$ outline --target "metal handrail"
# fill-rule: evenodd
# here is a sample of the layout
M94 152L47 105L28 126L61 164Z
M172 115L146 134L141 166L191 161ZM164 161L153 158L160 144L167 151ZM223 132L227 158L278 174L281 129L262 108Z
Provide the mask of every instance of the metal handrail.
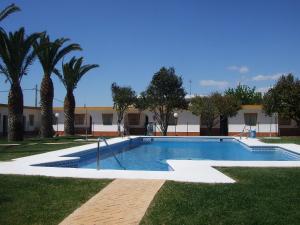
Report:
M99 170L100 162L100 141L102 140L104 142L106 146L110 148L110 146L107 141L107 139L103 137L99 137L98 140L97 156L97 170ZM119 165L119 166L125 170L127 169L121 164L121 163L118 159L116 155L115 155L113 151L110 152L113 154L113 155L115 159Z
M242 134L246 133L244 132L247 131L246 129L246 125L245 125L241 133L239 133L235 135L232 136L239 136L241 140L242 137ZM248 138L248 136L245 137ZM249 131L250 130L248 130L248 131Z

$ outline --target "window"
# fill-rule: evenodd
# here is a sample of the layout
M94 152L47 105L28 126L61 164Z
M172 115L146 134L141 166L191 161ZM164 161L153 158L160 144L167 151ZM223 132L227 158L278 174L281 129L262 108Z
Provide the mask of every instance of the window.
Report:
M75 114L75 125L84 125L85 123L85 115L83 114Z
M257 113L244 113L244 119L245 125L250 126L256 126L257 122Z
M279 117L279 125L291 125L291 119L289 118Z
M34 126L34 116L35 115L31 114L29 116L29 124L30 126Z
M129 113L128 116L128 124L131 125L139 125L140 121L140 114L133 113Z
M102 117L103 125L112 125L113 118L113 114L102 114Z

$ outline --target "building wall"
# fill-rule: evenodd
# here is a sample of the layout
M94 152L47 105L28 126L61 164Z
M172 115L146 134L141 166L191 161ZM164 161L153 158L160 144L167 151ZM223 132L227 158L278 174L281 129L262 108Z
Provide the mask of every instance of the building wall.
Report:
M27 109L25 108L23 112L23 116L27 117L26 118L25 128L25 132L31 132L38 133L41 125L41 118L40 109ZM33 125L31 124L29 119L30 115L33 115L34 117L34 121Z
M257 134L257 136L271 136L277 136L278 134L278 130L277 117L275 113L272 117L266 116L264 112L260 109L241 109L237 114L235 117L232 117L228 119L228 128L229 136L236 135L240 134L243 130L245 127L248 131L251 127L252 130L256 130ZM244 116L245 113L257 113L257 122L256 126L247 126L245 125Z
M84 134L87 127L87 129L89 134L91 134L100 136L117 136L118 134L117 119L117 115L115 111L111 109L86 109L88 110L82 109L76 109L74 114L87 114L87 120L86 124L78 125L77 123L75 126L75 131L76 129L77 133L81 133ZM62 110L60 109L54 109L54 114L59 112L58 123L59 124L53 124L53 129L57 132L61 134L64 130L64 114ZM102 116L103 113L108 114L113 114L113 118L112 125L103 125ZM121 127L121 130L123 130L123 127ZM92 121L89 120L91 119Z
M228 129L229 135L238 135L245 128L250 130L249 126L245 126L244 117L244 113L257 113L257 125L251 128L256 130L258 136L268 136L270 135L275 136L279 135L283 136L300 135L300 129L293 119L289 125L278 125L278 117L275 113L272 117L266 116L262 110L261 106L249 105L251 106L245 106L233 117L228 119ZM118 136L117 117L117 113L110 107L87 107L87 124L75 125L76 131L79 133L85 133L86 126L89 132L97 136ZM203 125L198 124L200 123L199 117L194 115L189 111L184 110L182 111L178 111L178 119L176 129L176 135L187 135L191 136L198 135L200 130L200 135L206 135L208 129ZM40 126L40 108L28 107L24 106L24 117L26 118L26 122L24 126L25 130L25 133L38 133ZM147 111L141 112L135 109L130 109L128 113L141 113L139 125L128 127L141 129L139 132L143 131L145 127L145 119L147 115L150 123L155 123L153 119L153 113ZM53 124L54 130L62 134L64 129L64 114L62 108L54 108L54 113L59 113L58 124ZM0 134L3 135L3 116L7 116L8 113L6 104L0 104ZM113 114L113 118L112 125L103 125L102 116L103 113L109 113ZM168 135L175 135L175 126L171 124L168 128ZM78 114L85 114L86 112L85 108L81 107L77 107L75 113ZM216 123L213 129L213 135L219 135L219 123ZM34 124L30 126L29 115L34 115ZM161 134L158 124L156 123L156 135L161 135ZM122 132L126 126L126 114L125 116L124 123L121 127Z
M228 127L229 135L237 135L245 128L250 130L249 126L245 126L244 117L244 113L257 113L257 125L251 128L256 130L258 136L277 136L278 134L283 136L296 135L300 135L300 130L295 121L291 121L291 125L278 125L277 116L276 114L271 117L266 116L260 107L250 106L252 107L243 107L236 116L228 119ZM87 123L89 132L95 135L104 136L118 136L117 127L117 113L110 107L99 107L89 108L88 106L87 115ZM176 128L176 135L199 135L199 129L201 135L206 135L206 129L205 125L199 125L199 117L195 116L190 111L180 111ZM24 116L26 119L26 123L24 126L26 133L37 133L40 127L40 109L32 107L24 107ZM145 122L145 116L147 115L149 119L149 122L155 122L153 119L153 113L146 111L141 113L140 121L139 125L131 126L137 128L144 128ZM58 125L58 129L59 133L63 133L64 127L64 114L61 108L59 109L54 109L54 113L59 112ZM102 113L113 113L113 125L103 125L102 117ZM3 134L3 116L7 114L7 105L2 104L0 107L0 133ZM75 125L77 132L81 133L85 133L86 124ZM175 135L175 126L171 124L168 128L168 135ZM213 135L219 135L219 123L217 123L213 130ZM81 114L85 114L85 109L81 108L76 108L76 113ZM31 127L29 120L29 115L34 115L34 123ZM160 135L158 124L156 124L156 135ZM53 127L56 132L57 129L57 124L54 124ZM136 110L132 110L131 113L140 113ZM124 130L123 125L120 130ZM124 122L126 123L126 114ZM90 124L90 116L92 120Z
M25 119L24 129L25 133L29 134L38 133L39 131L41 118L40 115L40 108L28 107L25 106L23 110L23 116ZM7 105L1 104L0 107L0 134L3 135L3 126L4 120L3 116L7 116L8 119L8 110ZM30 120L29 119L30 115L33 115L33 124L30 124Z
M200 120L198 116L193 115L190 111L182 110L184 111L178 111L178 118L176 128L176 135L181 135L186 136L190 135L191 136L198 136L200 132L200 123L199 125ZM168 135L173 136L175 135L175 125L169 125L168 128ZM153 119L154 114L148 111L144 112L149 118L149 122L155 122ZM157 124L156 133L158 135L160 134L160 130L158 126L158 124Z
M112 109L107 109L103 110L99 107L98 109L87 110L88 119L87 124L89 128L90 122L90 116L92 117L92 121L91 134L102 136L118 136L117 113ZM200 126L199 125L199 117L194 116L191 112L187 111L177 112L179 116L176 128L176 135L199 135ZM150 123L154 123L153 116L154 114L148 111L142 112L136 110L132 110L128 113L141 113L140 117L140 121L138 125L128 125L127 116L124 116L124 125L121 126L121 131L124 131L124 126L130 129L140 129L141 134L145 134L141 131L145 129L145 118L147 115ZM62 134L64 130L64 114L62 109L54 109L54 114L59 112L58 123L53 125L53 129L59 133ZM112 125L103 125L102 116L103 113L113 113L113 120ZM168 135L175 135L175 126L171 124L168 128ZM75 125L75 129L79 132L78 128L82 128L81 133L85 133L85 125ZM75 114L84 114L86 113L84 109L77 109ZM158 124L156 124L156 133L159 134Z
M293 123L289 126L282 126L279 130L277 115L274 114L272 117L266 116L262 110L261 106L252 105L250 106L245 106L233 117L228 119L228 135L237 135L241 133L244 128L250 129L250 126L245 126L244 113L257 113L257 122L256 126L252 126L251 129L256 130L258 136L277 136L280 130L298 129L300 134L299 128ZM118 136L117 127L117 113L110 107L87 107L88 120L87 125L90 126L89 118L92 117L92 122L91 133L97 136ZM191 136L198 135L200 130L200 135L207 135L207 128L203 124L199 126L199 118L188 111L178 111L178 120L176 128L176 135L187 135ZM147 115L150 123L155 123L153 119L153 112L145 111L141 112L140 123L134 126L129 126L129 128L133 128L140 129L139 132L142 132L145 126L145 118ZM59 133L62 133L64 129L64 117L62 109L54 109L54 112L59 112L58 129ZM113 113L113 125L103 125L102 117L102 113ZM175 126L171 124L168 128L168 135L175 135ZM219 135L219 129L220 125L218 121L213 129L213 135ZM82 106L76 109L76 113L85 114L85 110ZM82 133L85 133L85 125L76 125L75 128L82 128ZM156 122L156 135L161 135L161 133L158 125ZM128 128L127 120L125 114L124 122L124 126ZM140 113L138 110L132 109L131 108L130 113ZM53 125L54 130L56 130L56 125ZM122 132L124 129L123 124L121 128Z

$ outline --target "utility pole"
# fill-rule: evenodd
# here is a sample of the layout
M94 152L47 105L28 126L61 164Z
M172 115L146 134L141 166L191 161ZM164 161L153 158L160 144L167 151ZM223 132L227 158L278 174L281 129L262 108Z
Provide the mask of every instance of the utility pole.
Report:
M35 86L35 108L37 108L37 96L38 92L37 83Z

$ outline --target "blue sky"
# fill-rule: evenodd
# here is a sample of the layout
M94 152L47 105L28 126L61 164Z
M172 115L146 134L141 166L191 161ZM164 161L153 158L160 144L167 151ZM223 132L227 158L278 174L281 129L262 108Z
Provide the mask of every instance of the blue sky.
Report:
M229 0L225 1L219 0L196 1L156 0L118 0L86 0L54 0L48 1L24 0L14 2L21 7L22 11L13 15L1 24L7 31L14 31L23 25L28 33L46 30L52 39L66 37L82 46L83 51L70 54L65 60L73 56L84 56L86 63L96 63L101 66L87 74L79 84L75 92L76 101L78 106L85 104L90 106L103 105L108 106L112 105L110 86L113 81L121 85L129 85L139 93L146 88L155 72L162 66L175 67L177 73L183 77L185 87L189 93L189 80L192 80L192 93L207 94L213 91L222 91L229 87L234 87L239 81L262 90L273 84L280 74L291 72L298 76L300 72L300 0ZM40 83L43 73L38 61L32 66L28 75L22 79L22 88L31 88ZM55 98L63 101L65 94L65 89L54 74ZM24 105L34 105L34 93L30 91L24 91ZM0 90L9 90L9 85L2 76L0 80ZM0 93L0 103L7 103L7 93ZM1 9L13 2L4 0L0 4ZM59 106L63 104L55 99L54 105Z

